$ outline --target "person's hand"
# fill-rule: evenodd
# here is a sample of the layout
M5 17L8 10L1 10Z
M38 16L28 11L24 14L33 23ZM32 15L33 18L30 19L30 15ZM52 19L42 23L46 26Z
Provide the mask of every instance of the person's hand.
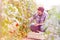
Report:
M38 23L40 24L36 23L35 26L42 25L44 24L42 23Z
M41 25L39 24L35 24L35 26Z

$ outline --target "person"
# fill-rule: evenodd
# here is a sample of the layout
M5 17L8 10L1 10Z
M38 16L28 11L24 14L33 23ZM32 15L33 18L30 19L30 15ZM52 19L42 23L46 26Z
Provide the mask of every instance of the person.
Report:
M36 32L41 32L39 31L44 32L46 31L41 29L43 28L42 27L47 16L47 13L43 11L46 10L42 7L40 7L36 10L38 11L30 18L30 22L33 22L35 19L36 23L34 23L34 24L30 26L31 31Z

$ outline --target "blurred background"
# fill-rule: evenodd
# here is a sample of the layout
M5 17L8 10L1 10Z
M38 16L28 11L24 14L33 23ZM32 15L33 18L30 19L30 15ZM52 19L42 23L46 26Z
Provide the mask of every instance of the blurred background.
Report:
M60 0L0 0L0 40L22 40L26 37L29 32L31 32L31 30L29 28L30 23L29 25L29 19L37 10L37 8L41 6L45 8L45 9L48 13L49 16L48 17L45 22L43 26L45 27L43 28L47 28L46 32L43 33L42 35L43 35L45 39L43 40L60 40ZM39 37L41 37L40 35ZM28 40L27 38L26 40Z

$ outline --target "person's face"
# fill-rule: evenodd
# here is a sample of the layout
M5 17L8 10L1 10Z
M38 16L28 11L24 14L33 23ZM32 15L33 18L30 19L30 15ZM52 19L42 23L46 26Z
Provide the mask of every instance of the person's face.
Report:
M38 10L37 13L38 11L38 15L42 15L44 13Z

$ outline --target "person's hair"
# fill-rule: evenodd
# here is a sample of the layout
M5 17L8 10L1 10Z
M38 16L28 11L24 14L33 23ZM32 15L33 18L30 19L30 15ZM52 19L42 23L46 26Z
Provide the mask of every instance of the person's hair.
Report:
M44 12L44 8L43 7L39 7L38 10L39 11Z

